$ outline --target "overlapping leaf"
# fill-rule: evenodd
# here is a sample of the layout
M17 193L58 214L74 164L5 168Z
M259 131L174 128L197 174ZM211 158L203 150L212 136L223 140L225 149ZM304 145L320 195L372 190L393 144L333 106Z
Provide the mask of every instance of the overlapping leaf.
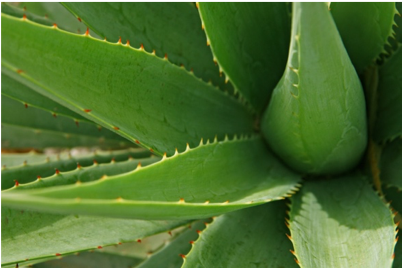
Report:
M58 213L70 213L131 218L154 219L187 219L202 218L260 204L278 199L282 199L296 189L299 176L285 168L266 148L261 138L257 137L246 139L218 142L197 147L163 160L148 167L138 168L134 172L109 177L93 182L34 190L3 192L2 197L2 204L9 207L25 208Z
M142 158L150 156L150 153L144 149L133 149L110 152L98 152L77 157L68 156L52 161L45 160L41 163L33 164L26 162L17 167L3 168L1 172L2 177L1 184L3 190L12 187L17 180L19 184L28 183L37 180L35 185L22 185L17 189L26 188L38 187L37 184L43 187L75 183L77 181L89 181L98 179L104 175L113 175L134 170L140 162L145 165L155 162L160 158L155 157L148 159L137 160L131 159L127 162L121 163L115 163L115 161L122 161L131 158ZM101 163L107 163L112 161L111 165L98 165ZM82 168L91 165L93 166L88 168ZM75 170L74 172L60 173ZM43 178L52 175L54 175L50 178Z
M374 131L374 139L378 142L383 142L387 140L391 140L397 137L402 137L402 105L401 107L402 99L402 47L400 46L396 52L384 64L379 70L378 99L377 116Z
M191 74L163 59L154 56L146 52L120 44L113 44L88 37L75 35L2 14L2 40L9 45L2 47L2 67L16 71L21 69L20 74L41 86L45 90L40 93L60 102L64 102L66 106L129 139L146 147L151 147L156 153L172 155L176 147L183 151L186 141L192 146L197 144L201 138L212 138L216 135L221 139L227 134L252 133L253 125L251 115L241 103L195 77ZM46 68L46 72L41 71Z
M288 8L285 3L199 3L200 15L202 19L207 37L214 55L221 69L225 74L227 79L231 81L237 91L260 113L266 105L271 93L284 71L287 57L290 37L290 17L288 13Z
M106 149L117 149L132 146L131 141L117 140L105 140L102 138L84 135L71 134L60 132L56 132L38 129L29 128L2 123L1 126L1 142L2 148L15 149L42 149L50 147L69 148L82 146L93 147L98 147Z
M284 221L286 208L283 201L278 201L244 210L228 213L217 218L201 233L199 238L194 244L192 249L185 259L183 267L292 267L297 267L289 250L293 247L285 234L287 230Z
M393 32L392 28L394 24L394 16L396 13L395 3L391 2L385 3L376 3L372 2L360 3L334 2L330 4L331 12L348 53L358 73L362 73L366 67L372 63L375 59L379 57L380 53L385 51L384 48L385 44L388 44L388 38L392 36Z
M170 62L180 66L182 63L187 70L193 69L195 75L207 82L211 80L214 85L218 85L222 88L229 88L224 83L224 78L219 76L219 72L218 67L214 64L211 51L207 45L205 35L201 28L201 24L197 10L193 3L119 3L112 2L106 3L85 3L72 2L62 4L92 29L101 36L112 42L117 42L120 36L124 43L129 39L131 46L139 48L142 44L147 52L152 52L154 49L157 56L162 57L167 54Z

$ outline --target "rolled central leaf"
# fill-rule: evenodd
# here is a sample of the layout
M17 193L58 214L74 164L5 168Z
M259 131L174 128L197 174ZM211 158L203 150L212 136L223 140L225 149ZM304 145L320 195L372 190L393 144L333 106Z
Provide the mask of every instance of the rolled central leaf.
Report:
M280 158L291 167L300 172L312 174L334 174L346 171L356 165L364 152L367 141L365 99L360 81L345 49L326 3L294 3L293 8L292 36L287 67L280 81L274 90L271 100L262 120L262 131L269 145Z

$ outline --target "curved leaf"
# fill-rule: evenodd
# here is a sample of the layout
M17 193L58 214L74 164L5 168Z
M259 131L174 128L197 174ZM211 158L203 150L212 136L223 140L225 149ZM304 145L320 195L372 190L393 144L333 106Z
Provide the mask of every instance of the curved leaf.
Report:
M49 21L51 26L55 23L62 29L69 31L73 33L83 33L86 31L87 27L82 23L65 8L61 3L51 2L20 2L13 4L18 6L16 7L22 8L25 14L32 13Z
M25 163L20 166L9 168L3 168L1 172L1 185L3 190L14 186L16 180L21 184L32 182L36 180L35 185L21 185L17 189L32 188L37 188L36 184L41 185L38 187L46 187L50 185L69 184L74 183L79 180L82 181L89 181L98 179L104 175L113 175L134 170L137 166L140 160L127 161L129 163L115 163L115 161L121 161L126 160L131 157L138 158L151 156L149 152L144 150L121 150L123 151L105 152L98 152L77 157L68 156L62 157L65 159L58 159L55 161L44 161L39 164L35 164ZM145 165L155 162L160 158L156 158L148 159L142 159L142 163ZM96 164L92 165L95 161L98 163L107 163L112 161L110 166L100 165ZM93 165L91 168L82 168L82 167ZM70 171L75 169L75 172L61 173ZM43 178L53 175L52 178ZM42 178L37 179L38 175ZM79 163L80 167L76 168ZM54 173L56 169L58 172Z
M86 120L82 122L62 115L57 116L56 114L33 107L29 107L20 102L3 95L1 101L1 109L2 115L1 122L9 125L20 126L37 130L42 130L56 132L61 132L65 134L71 134L91 136L104 140L113 140L120 141L118 140L127 141L124 138L106 129L101 128L95 124Z
M14 79L10 75L6 73L6 69L3 69L1 73L1 94L13 99L21 102L30 106L41 108L57 115L59 114L71 117L77 120L82 120L86 121L91 122L91 121L84 117L70 110L33 90L26 85ZM25 82L29 82L27 79Z
M134 267L143 260L133 257L122 256L118 254L114 254L106 252L97 252L83 252L76 256L67 256L57 260L53 260L38 264L34 265L33 268L64 268L68 267L81 268L100 268L123 267Z
M199 9L207 37L216 60L227 78L241 95L260 113L267 104L273 89L280 79L286 65L290 36L290 18L286 3L199 3Z
M89 250L110 245L117 245L122 242L135 241L144 237L152 235L156 233L168 231L179 226L186 224L186 222L180 221L149 221L105 218L68 215L70 216L57 215L17 210L2 207L1 211L2 215L1 224L2 260L2 266L18 263L22 266L31 262L38 260L66 255L76 252Z
M392 142L388 144L383 148L381 156L380 168L381 174L381 181L388 186L394 186L401 190L402 190L402 169L401 171L402 163L402 139L397 139Z
M193 149L188 148L185 152L163 159L159 162L144 168L138 168L133 172L105 178L97 181L72 185L33 190L2 192L2 204L11 207L27 208L58 213L71 213L132 218L155 219L190 219L203 218L243 208L265 203L273 200L282 199L296 189L299 176L288 170L272 155L266 149L264 143L260 138L254 138L220 142L200 146Z
M189 252L191 248L191 243L195 241L198 237L199 233L204 229L207 223L202 222L204 221L200 221L193 224L187 229L175 237L161 249L153 254L147 259L135 268L147 268L162 267L169 268L182 267L183 261L182 256Z
M201 138L212 138L216 135L222 139L225 134L252 133L253 125L251 115L241 103L213 87L199 80L193 75L163 59L154 56L142 50L119 44L113 44L84 36L73 35L54 28L50 28L27 21L18 19L2 14L2 40L9 45L2 47L2 64L12 70L23 70L20 74L45 88L47 92L39 92L55 100L65 103L67 107L137 143L152 149L159 154L167 153L172 156L175 148L183 150L187 141L192 147L197 144ZM25 44L31 44L28 48Z
M42 163L48 160L53 160L57 159L57 155L49 155L32 151L31 151L27 153L1 153L1 159L2 169L7 168L19 166L25 163L35 164Z
M29 128L2 123L1 126L1 144L2 148L18 148L16 149L28 148L41 149L50 147L69 148L81 146L92 147L94 146L106 149L112 149L123 148L134 145L130 141L118 140L107 140L97 137L49 131L38 129Z
M393 31L392 29L394 22L394 16L397 12L394 2L381 2L377 3L373 2L360 3L334 2L330 6L331 12L338 29L352 62L358 73L362 73L366 67L372 63L384 50L385 44L388 44L388 38L392 36Z
M268 107L262 119L261 127L265 138L272 149L281 159L294 169L300 172L314 174L337 174L348 171L356 166L364 153L367 143L366 105L363 90L359 79L343 45L326 3L318 3L294 2L293 7L293 18L291 43L287 67L280 81L274 90Z
M284 223L286 206L283 201L278 201L263 205L234 212L228 213L218 217L201 233L199 238L194 244L192 249L185 259L183 267L298 267L289 251L292 247L291 243L285 235L286 231L286 227Z
M295 250L295 254L301 267L307 267L311 268L318 267L391 267L396 235L392 214L390 210L372 189L370 185L360 176L352 176L348 177L336 178L330 180L306 182L303 186L302 190L291 198L290 223L291 236Z
M119 3L115 2L103 3L86 3L71 2L62 4L79 18L93 30L101 36L112 42L117 42L121 36L123 43L130 39L130 44L134 47L139 47L143 44L145 51L152 52L154 49L157 56L162 57L167 54L170 62L179 65L183 64L187 70L193 69L195 75L207 82L211 80L214 85L218 85L222 88L226 88L223 77L219 77L219 68L214 64L211 51L206 44L206 38L204 33L201 28L201 24L197 10L193 3Z
M391 140L397 137L402 137L402 105L401 107L402 99L402 46L400 46L398 50L389 58L379 70L379 81L377 95L378 93L377 116L374 128L374 139L380 143L387 140Z

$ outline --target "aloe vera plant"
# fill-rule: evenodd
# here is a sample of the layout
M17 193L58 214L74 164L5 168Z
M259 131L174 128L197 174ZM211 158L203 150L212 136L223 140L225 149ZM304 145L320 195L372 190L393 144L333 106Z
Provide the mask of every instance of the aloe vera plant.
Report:
M2 267L34 266L41 267L402 267L402 247L396 242L402 202L402 63L400 3L139 3L2 3ZM83 153L62 148L86 147ZM90 153L92 147L103 149Z

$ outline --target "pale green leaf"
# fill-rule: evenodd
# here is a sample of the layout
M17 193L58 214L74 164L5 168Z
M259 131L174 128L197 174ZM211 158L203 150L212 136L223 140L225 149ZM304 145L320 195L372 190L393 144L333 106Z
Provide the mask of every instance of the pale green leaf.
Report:
M284 223L286 207L284 201L277 201L264 205L229 213L218 217L201 233L199 238L194 244L192 249L185 259L183 267L234 267L297 267L292 255L289 251L292 249L292 245L286 236L287 229Z
M295 250L295 254L301 266L310 268L321 267L364 267L368 268L391 267L396 232L392 214L389 208L366 181L360 176L347 176L325 180L305 182L300 192L291 198L290 222L290 228L292 240Z

